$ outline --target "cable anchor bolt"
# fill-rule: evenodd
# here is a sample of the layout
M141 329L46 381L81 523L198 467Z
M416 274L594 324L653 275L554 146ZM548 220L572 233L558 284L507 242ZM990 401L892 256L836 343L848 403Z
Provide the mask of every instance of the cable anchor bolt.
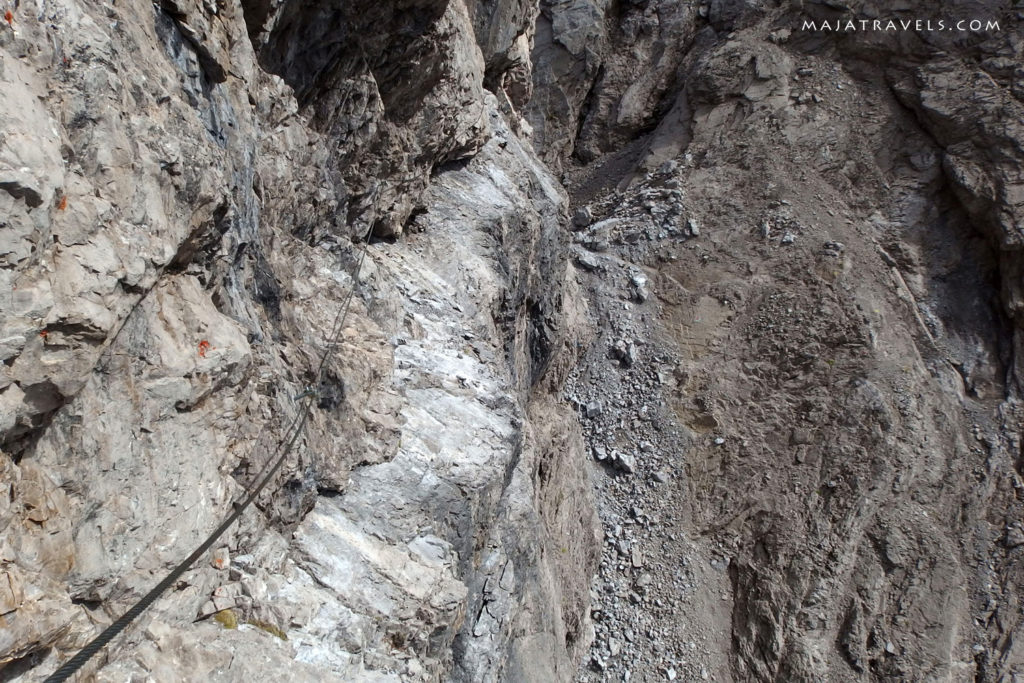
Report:
M303 391L295 396L294 396L293 400L297 401L309 397L317 397L319 394L318 390L311 386L312 385L307 385Z

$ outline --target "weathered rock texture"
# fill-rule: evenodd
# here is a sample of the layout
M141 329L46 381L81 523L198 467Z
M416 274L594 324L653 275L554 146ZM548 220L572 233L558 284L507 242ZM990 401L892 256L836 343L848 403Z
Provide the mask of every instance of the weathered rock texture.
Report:
M1024 7L994 0L955 3L739 0L500 0L86 2L26 0L0 26L0 611L0 677L38 681L135 600L211 531L260 472L300 409L342 302L355 296L299 445L258 503L210 554L88 669L92 679L564 681L568 680L975 681L1024 681L1021 393L1024 380ZM804 21L999 21L983 30L806 29ZM605 538L595 533L594 488Z
M594 518L575 416L553 398L571 364L580 327L565 296L565 194L504 120L515 111L484 90L485 80L529 90L522 35L532 25L533 9L515 6L494 14L456 2L398 3L22 3L0 30L0 259L2 493L0 559L0 658L4 679L39 680L125 609L210 532L266 464L300 406L342 302L354 290L351 310L300 443L254 510L136 626L89 666L98 681L148 675L157 680L553 680L570 678L586 645L590 569L595 561ZM359 273L357 236L397 236L407 224L414 229L403 241L371 244Z
M607 545L596 585L597 639L581 678L596 681L629 673L642 680L1016 680L1024 675L1020 648L1021 522L1021 214L1021 18L1001 3L903 4L711 2L682 20L686 27L662 34L653 22L626 50L569 53L594 85L584 101L576 78L537 80L537 128L548 111L580 111L559 154L577 198L575 257L602 333L568 389L586 414L585 432L599 470ZM677 17L677 3L648 2L611 14L582 2L549 7L553 27L589 13L591 23L572 23L574 32L595 32L588 45L624 44L630 20ZM1000 31L801 31L804 19L876 18L997 20ZM663 59L676 64L675 82L658 79ZM681 36L682 52L651 48ZM633 70L632 84L614 75Z

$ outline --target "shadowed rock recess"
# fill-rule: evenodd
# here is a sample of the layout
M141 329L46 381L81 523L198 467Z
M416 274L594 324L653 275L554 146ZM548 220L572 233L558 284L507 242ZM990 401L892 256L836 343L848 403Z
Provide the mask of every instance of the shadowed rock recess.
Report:
M41 681L129 607L211 532L258 477L300 410L344 300L353 301L297 446L252 509L140 619L88 664L78 680L91 681L1024 681L1024 3L1005 0L870 2L855 0L158 0L20 0L0 27L0 681Z

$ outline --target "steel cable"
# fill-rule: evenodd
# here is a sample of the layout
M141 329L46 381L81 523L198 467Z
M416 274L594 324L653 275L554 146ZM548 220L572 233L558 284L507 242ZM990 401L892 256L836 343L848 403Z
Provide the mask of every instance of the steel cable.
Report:
M287 438L280 442L274 454L266 462L274 464L241 501L233 504L233 510L207 539L179 564L159 583L122 615L47 678L44 683L61 683L71 677L90 659L114 638L123 631L154 602L213 545L257 497L277 473L301 436L308 420L315 393L306 391L301 398L303 404L286 431ZM317 367L313 387L319 388L323 380L324 371L337 345L354 296L359 274L365 259L372 228L364 236L361 250L352 275L352 283L334 319L328 340Z

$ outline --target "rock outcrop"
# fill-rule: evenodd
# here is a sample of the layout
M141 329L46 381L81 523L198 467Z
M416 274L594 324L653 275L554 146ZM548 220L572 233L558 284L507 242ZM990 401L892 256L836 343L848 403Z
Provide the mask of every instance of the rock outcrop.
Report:
M575 301L565 298L565 194L504 120L512 111L484 90L485 77L523 84L519 38L533 18L527 6L488 17L458 1L399 5L178 3L95 6L78 3L22 3L0 30L0 75L6 95L0 105L0 208L3 218L0 419L4 471L2 569L4 630L0 650L5 679L38 680L126 608L213 530L270 459L300 406L342 304L354 291L349 317L329 361L301 442L253 510L132 629L89 666L99 681L135 676L234 679L296 677L309 680L569 679L587 643L588 568L595 563L594 519L578 431L572 413L551 398L571 365L580 327L565 323ZM405 240L358 244L370 234L393 238L409 227Z
M166 1L110 4L25 0L0 25L0 610L0 678L39 681L138 598L210 533L270 462L304 405L312 405L302 437L254 508L138 622L89 665L86 679L538 681L601 680L832 681L1012 681L1024 677L1020 592L1024 577L1021 380L1024 375L1024 89L1022 7L988 0L924 3L627 0ZM349 310L337 342L329 343L340 310Z

